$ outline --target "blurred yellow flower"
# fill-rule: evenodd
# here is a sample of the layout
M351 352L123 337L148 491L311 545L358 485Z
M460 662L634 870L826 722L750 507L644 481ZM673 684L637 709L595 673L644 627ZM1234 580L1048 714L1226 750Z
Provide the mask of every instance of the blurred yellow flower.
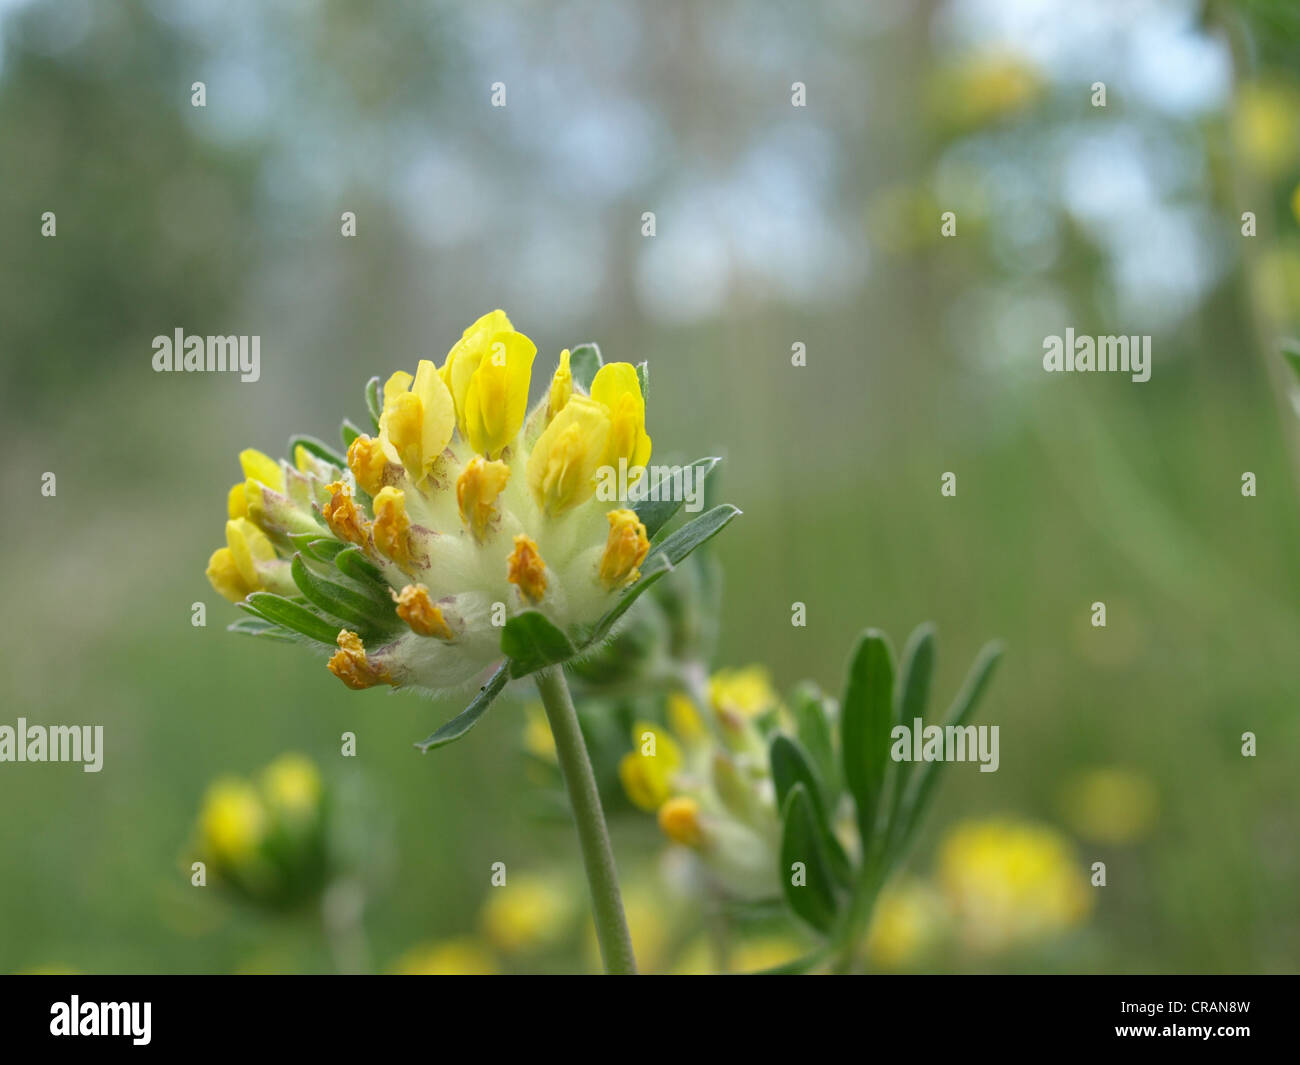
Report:
M266 812L259 794L251 784L234 778L223 778L213 783L204 798L199 819L200 836L207 853L216 861L233 865L241 862L257 850L264 837L267 825Z
M1256 81L1242 86L1237 99L1233 125L1234 139L1242 160L1254 171L1271 178L1279 177L1295 160L1300 143L1300 98L1289 86Z
M400 975L497 975L500 971L489 949L480 940L470 937L461 937L440 942L418 945L403 955L393 967L393 974Z
M636 806L649 812L656 812L671 796L673 777L682 766L682 752L665 727L641 720L633 725L633 737L634 749L623 756L619 765L619 774L625 793Z
M1063 790L1062 805L1071 827L1083 838L1106 844L1123 844L1135 842L1148 834L1157 817L1158 799L1154 786L1144 777L1120 768L1098 768L1075 774L1068 780Z
M505 885L491 888L481 914L481 923L488 941L504 954L531 953L559 942L568 931L574 914L573 900L574 896L566 882L558 878L541 874L517 874L509 877Z
M807 953L808 949L793 937L770 935L746 939L737 944L730 956L729 963L730 971L737 974L761 972L793 961Z
M777 706L778 696L771 683L770 675L764 666L752 665L744 668L720 670L711 677L709 684L709 698L714 710L720 713L731 713L746 717L755 717Z
M276 808L293 813L301 814L313 812L319 803L322 795L322 782L319 772L313 763L302 754L283 754L263 770L263 788L269 803Z
M940 71L931 83L929 96L931 113L944 124L962 127L976 127L1014 114L1030 106L1042 93L1044 81L1038 69L1025 58L1004 51L970 56Z
M946 901L940 893L923 881L903 879L893 884L882 893L877 903L866 945L867 956L874 967L889 970L902 969L914 964L933 948L945 930L949 917Z
M997 819L962 822L950 831L939 847L938 879L954 910L963 942L974 951L991 953L1049 938L1083 921L1093 905L1085 873L1066 839L1048 826Z

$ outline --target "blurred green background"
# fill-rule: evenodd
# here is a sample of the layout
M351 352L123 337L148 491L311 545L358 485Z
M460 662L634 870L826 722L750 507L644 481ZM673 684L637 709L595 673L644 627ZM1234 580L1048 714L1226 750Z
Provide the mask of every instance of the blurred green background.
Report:
M332 957L310 918L269 919L188 884L192 823L211 778L253 772L288 749L310 754L336 788L362 782L383 814L387 859L364 913L370 966L390 970L414 946L477 932L492 863L579 875L572 828L530 817L543 802L521 754L521 706L504 701L459 745L423 757L411 747L460 705L343 689L315 658L224 632L237 613L203 579L242 447L280 454L293 431L335 440L341 415L360 422L365 379L443 356L466 324L498 305L539 345L535 395L561 347L595 339L609 358L649 362L656 462L724 453L723 494L746 512L717 542L725 579L719 664L765 663L781 689L808 676L836 692L855 633L871 624L902 638L926 618L938 623L942 700L986 638L1004 638L1008 656L978 720L1001 726L1001 770L952 767L913 864L923 872L943 828L959 817L1000 814L1056 826L1109 875L1069 950L936 965L1110 971L1293 971L1300 967L1300 749L1296 669L1300 630L1296 424L1278 346L1299 318L1300 18L1292 5L951 0L939 2L508 4L0 3L0 368L5 426L5 713L0 721L104 724L105 769L0 763L0 971L328 971ZM1090 841L1065 792L1073 774L1117 766L1149 782L1158 809L1138 839ZM262 380L152 372L152 337L187 332L261 335ZM1152 334L1153 376L1043 374L1042 338L1070 326L1081 334ZM629 877L652 879L662 844L650 820L625 809L614 813L615 847ZM584 947L519 968L582 968ZM358 236L340 237L341 212L357 212ZM957 236L939 237L943 210L957 212ZM342 732L357 734L357 758L339 757ZM1241 757L1242 732L1258 735L1258 757ZM939 496L944 471L957 473L957 497ZM192 82L206 83L207 107L190 106ZM44 211L57 213L57 237L40 236ZM57 497L41 497L43 472L57 473ZM1257 474L1258 496L1241 496L1242 472ZM1256 213L1258 236L1242 237L1242 211ZM790 626L793 602L807 604L807 627ZM1088 623L1097 600L1107 603L1107 628ZM507 107L489 106L492 83L505 83ZM791 106L791 83L806 83L807 107ZM641 236L641 212L656 212L656 236ZM195 601L208 604L207 627L190 625Z

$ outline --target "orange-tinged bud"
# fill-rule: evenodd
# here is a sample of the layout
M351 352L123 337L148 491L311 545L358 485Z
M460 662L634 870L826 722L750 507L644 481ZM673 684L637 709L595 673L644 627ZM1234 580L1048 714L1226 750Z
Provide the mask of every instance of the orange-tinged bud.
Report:
M438 606L431 601L427 587L423 584L407 584L400 593L392 592L398 616L418 635L438 638L444 640L453 640L453 634Z
M704 842L699 820L699 806L695 799L680 796L668 800L659 808L658 821L661 829L668 838L680 844L694 848L698 847Z
M358 512L352 497L350 488L341 481L335 481L326 487L331 494L331 498L322 509L323 516L331 530L339 539L365 547L369 540L365 521Z
M361 435L354 439L348 450L347 459L349 468L353 474L360 489L371 496L376 496L384 484L386 471L389 464L380 441L365 435Z
M411 549L409 532L411 523L405 509L405 492L387 485L375 497L373 503L375 517L373 532L376 547L400 566L409 565L411 557Z
M395 682L383 666L367 658L362 642L357 634L348 630L341 630L337 637L339 650L328 661L328 669L351 689L360 690L384 683L396 686Z
M525 599L534 605L540 601L547 587L546 568L534 541L526 535L520 534L514 538L515 548L508 560L508 580L518 586Z
M509 479L510 469L506 463L499 461L491 461L475 456L466 466L457 483L457 500L461 516L477 541L482 543L497 513L495 502Z
M606 545L599 564L599 577L606 587L612 589L621 587L640 577L638 567L645 558L650 546L645 527L634 511L627 509L616 509L609 512L607 516L610 527Z

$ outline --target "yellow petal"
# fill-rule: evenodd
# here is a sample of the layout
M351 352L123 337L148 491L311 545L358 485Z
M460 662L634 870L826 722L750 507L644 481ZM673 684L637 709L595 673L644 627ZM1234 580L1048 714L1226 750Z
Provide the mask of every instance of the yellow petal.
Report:
M551 517L588 500L595 492L595 475L602 463L609 430L609 418L603 405L574 394L564 408L546 428L534 446L527 462L528 487L538 507Z
M570 365L570 349L565 349L561 352L559 364L553 376L548 393L548 403L547 418L548 424L565 406L573 392L573 383Z
M255 449L246 449L240 453L239 458L245 477L257 480L279 493L283 493L285 489L284 473L279 464L265 454Z
M605 406L609 413L611 428L607 443L604 464L617 469L620 458L626 460L629 470L644 466L650 459L651 441L645 430L645 406L635 368L628 362L604 364L598 371L592 383L591 398Z
M501 333L513 333L513 327L504 311L495 310L480 318L465 330L460 341L449 352L441 374L452 394L455 406L457 419L462 435L468 437L466 422L466 400L470 381L487 352L491 338Z
M522 425L526 414L532 364L536 354L536 347L530 339L521 333L500 333L489 339L485 352L467 385L464 402L464 417L467 439L475 451L490 458L497 458L503 449L511 443Z
M257 585L250 585L245 582L233 555L229 548L223 547L216 550L210 558L206 571L206 575L215 590L231 602L238 602L257 589Z
M245 486L246 482L240 482L232 486L228 495L228 518L248 517L248 510L247 495Z
M237 518L226 522L227 545L243 580L252 589L260 588L260 582L256 568L256 562L273 560L276 556L274 547L264 533L246 518Z
M420 360L411 391L419 398L422 409L422 434L421 438L422 474L426 474L450 442L456 427L455 406L449 389L438 373L433 362L429 360Z
M261 843L265 835L267 824L266 812L255 789L248 783L233 779L223 779L216 782L210 787L204 799L199 820L199 830L206 851L215 862L226 864L236 864L247 859Z

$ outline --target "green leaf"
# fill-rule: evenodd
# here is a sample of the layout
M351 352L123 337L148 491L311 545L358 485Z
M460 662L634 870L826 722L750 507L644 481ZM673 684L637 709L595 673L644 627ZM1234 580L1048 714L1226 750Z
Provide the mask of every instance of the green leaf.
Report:
M949 711L944 725L961 726L968 721L982 698L1002 654L1002 645L995 640L983 648L977 657ZM896 849L900 856L910 843L933 794L943 761L926 762L905 801L901 833L898 837Z
M294 547L309 557L319 561L331 563L339 551L343 550L347 545L340 541L327 537L321 537L318 532L290 533L288 538Z
M935 645L933 624L926 623L920 626L911 634L903 653L896 723L912 728L915 719L922 718L928 703L934 667ZM893 782L888 831L891 838L901 829L900 818L907 786L914 768L914 762L902 761L893 764Z
M894 670L893 653L886 636L877 630L869 629L862 634L851 660L847 685L842 703L841 734L844 779L855 800L864 855L870 853L883 782L889 756L889 743L893 717L892 697Z
M647 497L636 503L633 508L638 517L645 526L647 536L653 539L682 506L685 486L689 475L697 491L701 489L707 476L721 460L715 456L697 460L681 470L681 478L675 478L669 473L663 475L647 488ZM673 490L674 480L678 488L683 491Z
M517 678L568 660L577 652L567 636L539 611L529 610L516 615L508 620L502 631L501 651L509 657L510 677Z
M779 875L784 896L791 910L815 929L824 934L829 933L835 924L838 906L828 862L822 848L821 834L817 826L814 805L803 783L796 783L787 795L782 814L781 864ZM803 885L795 885L795 862L803 864L805 881Z
M325 579L312 572L303 561L301 553L296 553L292 561L291 570L294 581L306 599L324 612L347 622L370 629L382 630L396 628L397 619L391 601L386 607L374 597Z
M365 387L365 400L373 425L374 431L377 432L379 428L380 415L382 411L382 388L380 378L376 376L369 379Z
M257 615L242 618L227 626L227 631L266 638L284 642L295 642L296 638L292 632Z
M381 571L369 561L359 547L349 546L338 552L333 559L334 564L343 574L362 583L378 585L387 590L388 585Z
M675 565L679 563L698 547L713 537L742 512L732 504L721 504L689 521L652 548L647 557L647 564L661 555Z
M424 753L446 745L462 737L473 727L504 688L509 679L507 662L503 662L482 687L466 709L438 729L423 741L414 744Z
M296 465L296 449L300 446L316 457L342 470L347 469L346 458L334 451L326 444L314 437L300 434L289 438L289 457Z
M593 343L585 343L572 348L570 352L570 371L575 382L580 385L585 392L590 393L592 382L602 363L601 355L598 346Z
M267 592L254 592L243 602L236 605L241 608L287 629L322 643L334 646L341 627L326 620L304 607L276 594Z
M353 441L359 436L365 435L363 431L348 419L344 418L340 430L341 437L345 450L349 449Z
M848 886L851 882L851 863L833 832L829 804L824 786L809 756L796 740L779 732L772 740L769 755L778 808L783 809L788 795L796 785L802 784L812 803L817 827L822 837L822 846L833 874L841 885Z
M648 364L645 360L635 365L635 368L643 402L648 400Z
M829 800L833 803L840 790L838 767L835 760L833 734L825 697L818 687L810 682L805 682L797 687L791 695L790 702L796 726L796 734L800 742L812 759L826 785Z

